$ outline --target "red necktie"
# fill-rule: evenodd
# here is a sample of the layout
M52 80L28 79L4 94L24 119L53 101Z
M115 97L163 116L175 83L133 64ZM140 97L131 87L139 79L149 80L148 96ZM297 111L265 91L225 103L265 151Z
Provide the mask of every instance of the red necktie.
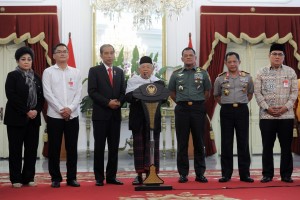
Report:
M111 85L112 86L113 86L113 82L112 71L111 67L108 68L108 73Z

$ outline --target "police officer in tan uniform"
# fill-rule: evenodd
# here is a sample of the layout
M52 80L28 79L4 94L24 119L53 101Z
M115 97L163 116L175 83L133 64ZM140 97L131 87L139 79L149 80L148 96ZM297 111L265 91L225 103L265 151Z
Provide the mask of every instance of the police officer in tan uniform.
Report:
M221 158L222 178L219 179L219 182L228 182L231 178L233 171L233 145L234 131L235 129L237 142L238 164L240 181L247 182L251 182L255 181L250 176L249 168L250 168L249 136L249 112L247 104L252 98L254 91L253 80L249 73L242 71L238 69L241 62L238 54L234 52L228 52L225 57L225 63L228 69L228 72L223 72L216 78L214 86L214 95L215 99L221 106L220 114L221 126Z
M204 101L208 98L211 87L210 77L206 71L195 65L196 61L196 57L194 49L187 47L182 52L182 60L184 64L184 67L176 71L174 71L170 79L168 88L171 92L171 98L176 102L175 113L175 122L177 142L177 167L180 176L178 182L180 183L184 183L188 181L189 168L188 149L188 144L190 132L192 133L194 148L194 167L196 175L195 181L203 183L209 182L204 175L206 168L205 159L204 136L204 125L206 117L206 111Z

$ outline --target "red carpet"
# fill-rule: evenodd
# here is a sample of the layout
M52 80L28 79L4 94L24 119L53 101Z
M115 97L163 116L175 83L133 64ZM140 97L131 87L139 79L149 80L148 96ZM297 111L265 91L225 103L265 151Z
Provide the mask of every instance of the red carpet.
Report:
M278 175L278 169L272 182L263 184L259 182L261 170L252 170L251 174L255 181L254 183L248 183L240 182L235 172L234 176L230 182L226 183L219 183L220 171L208 171L206 175L209 181L208 183L199 183L194 181L194 172L189 177L189 182L183 184L177 183L177 173L172 171L163 171L159 176L165 181L165 185L172 185L174 190L164 191L134 191L134 186L130 185L135 173L133 172L124 172L118 173L118 178L126 184L122 186L110 185L104 185L104 187L97 187L95 186L93 173L78 173L78 180L81 184L81 187L77 188L66 186L65 182L62 182L61 187L56 189L50 187L50 178L48 174L37 174L36 179L38 186L32 187L12 188L7 174L0 174L0 200L12 200L16 199L29 200L36 199L40 200L57 199L70 199L74 200L91 199L116 199L123 200L162 199L166 200L181 199L189 200L200 199L270 199L274 200L279 199L286 199L293 200L299 199L300 193L300 169L295 169L293 175L294 183L285 183L280 181Z

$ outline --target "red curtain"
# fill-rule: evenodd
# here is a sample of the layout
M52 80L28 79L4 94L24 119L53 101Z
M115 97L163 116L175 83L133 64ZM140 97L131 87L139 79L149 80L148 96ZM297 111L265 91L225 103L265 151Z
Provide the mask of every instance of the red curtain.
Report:
M262 43L270 44L274 42L285 44L286 48L286 64L295 69L295 70L299 78L300 72L300 51L298 47L300 43L300 8L292 7L221 7L203 6L199 9L201 10L200 21L200 55L199 59L200 66L209 72L213 83L217 75L223 71L223 62L226 50L226 46L220 45L230 43L228 42L242 43L244 40L252 44ZM211 97L210 101L207 102L208 113L211 118L213 115L214 109L216 104ZM300 154L300 142L299 137L294 139L292 148L294 152ZM214 145L212 140L210 143L206 143L206 145ZM217 151L211 151L209 154L215 153ZM209 150L211 148L205 147Z
M212 67L208 68L207 70L210 76L211 80L213 84L218 75L219 74L223 71L224 65L223 61L225 56L227 45L223 43L217 43L219 44L215 47L218 48L218 52L217 52L213 55L213 59L211 65ZM211 124L207 123L206 126L205 133L205 137L206 155L208 156L212 155L216 152L216 148L214 140L215 139L210 136L210 128ZM206 110L208 115L210 119L212 119L216 104L214 100L213 94L213 90L210 91L210 96L208 101L206 101Z
M34 50L35 56L33 63L33 68L35 72L41 76L44 69L52 64L52 50L53 46L59 43L58 29L57 6L1 6L2 11L0 17L0 44L8 44L12 42L17 43L25 42L29 46Z

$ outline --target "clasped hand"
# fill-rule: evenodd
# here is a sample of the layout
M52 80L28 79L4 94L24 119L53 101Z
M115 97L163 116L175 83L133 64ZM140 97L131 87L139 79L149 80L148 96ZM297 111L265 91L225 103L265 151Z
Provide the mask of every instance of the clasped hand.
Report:
M63 119L68 120L70 119L70 116L72 112L70 108L66 107L60 110L61 111L60 114L63 118Z
M273 106L274 107L269 107L268 112L267 110L268 114L269 114L275 117L278 117L284 114L288 110L286 106L281 106L277 107Z
M27 112L27 116L31 119L34 119L37 115L37 111L35 110L29 110L31 111Z
M119 101L116 99L111 99L109 102L108 106L112 109L118 109L120 106L120 101Z

